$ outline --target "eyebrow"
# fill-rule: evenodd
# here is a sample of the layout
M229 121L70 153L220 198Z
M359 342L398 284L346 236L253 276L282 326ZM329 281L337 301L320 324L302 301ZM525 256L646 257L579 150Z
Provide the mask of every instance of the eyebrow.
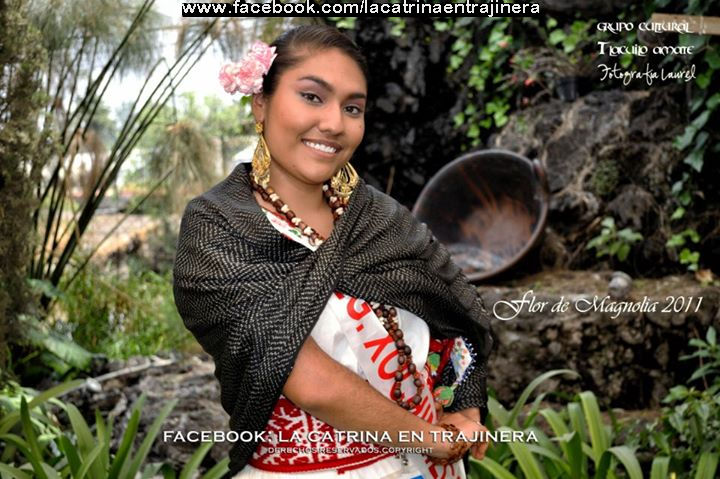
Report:
M326 81L316 76L312 75L302 77L298 79L298 81L305 80L309 80L314 82L318 84L332 93L336 90ZM354 92L347 97L350 99L366 99L366 94L359 92Z

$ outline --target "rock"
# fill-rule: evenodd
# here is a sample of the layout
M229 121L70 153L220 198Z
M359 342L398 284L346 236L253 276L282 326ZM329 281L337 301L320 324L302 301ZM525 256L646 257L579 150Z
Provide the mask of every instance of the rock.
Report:
M623 274L607 272L556 271L529 276L500 285L479 286L479 291L491 316L497 301L520 301L530 289L538 301L548 301L546 310L531 313L524 307L515 318L504 321L492 318L491 324L499 340L490 360L488 384L497 392L498 399L507 406L512 406L526 386L539 375L551 369L573 369L581 374L580 380L558 379L555 385L544 385L540 391L556 390L569 394L591 389L604 402L603 407L620 407L628 409L658 408L665 393L673 386L686 382L698 364L677 359L695 350L687 345L690 339L704 334L710 324L720 329L720 288L702 287L689 275L649 279L635 279L631 293L621 299L614 299L607 294L608 282L616 278L629 279ZM605 303L646 305L658 302L654 312L640 310L620 312L578 309L576 305L605 299ZM696 311L675 313L660 312L668 303L668 296L691 298L704 297ZM551 306L562 300L572 305L564 312L550 311Z
M627 274L621 271L614 271L608 286L608 294L614 299L625 299L629 293L632 286L632 278Z
M673 138L681 132L685 110L681 90L674 85L645 91L595 91L569 103L553 100L514 113L503 130L489 139L488 147L505 149L540 160L546 170L550 192L548 227L554 233L544 236L538 250L551 257L539 263L563 261L557 268L586 269L597 264L594 250L586 250L586 244L600 233L602 219L606 216L614 217L617 230L628 227L641 234L644 238L632 248L628 260L642 276L659 276L677 271L677 260L665 245L669 233L668 225L674 202L669 178L675 166L682 163L682 156L673 146ZM612 268L621 265L617 258L608 258ZM709 219L703 219L700 224L710 229ZM701 257L711 257L701 251Z
M135 443L136 451L157 414L170 400L177 399L178 403L167 418L149 454L147 463L165 461L180 470L201 443L194 442L163 441L163 432L181 433L183 437L190 431L228 431L229 417L221 407L219 385L214 375L214 362L207 354L174 357L178 360L166 366L145 369L137 373L119 376L102 382L102 391L96 392L86 389L77 390L60 399L74 404L79 408L89 423L94 423L94 410L98 409L104 417L115 416L112 447L116 450L127 425L133 406L142 393L147 395ZM118 371L150 363L149 358L134 357L124 361L110 361L112 371ZM219 442L215 444L209 453L211 457L207 462L218 461L226 456L232 444Z

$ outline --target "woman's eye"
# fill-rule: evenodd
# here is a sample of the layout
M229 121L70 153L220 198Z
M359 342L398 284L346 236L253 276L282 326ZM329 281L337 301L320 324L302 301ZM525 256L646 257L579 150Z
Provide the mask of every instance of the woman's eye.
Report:
M300 94L306 99L314 103L317 103L314 99L320 100L320 98L316 95L312 93L306 93L304 92Z
M349 105L348 110L353 110L349 113L356 115L362 114L363 112L359 107L355 106L350 106Z

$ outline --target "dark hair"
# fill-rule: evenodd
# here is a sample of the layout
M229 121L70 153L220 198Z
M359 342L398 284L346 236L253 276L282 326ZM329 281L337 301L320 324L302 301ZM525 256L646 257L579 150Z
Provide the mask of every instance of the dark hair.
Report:
M283 33L270 44L275 47L277 56L273 62L270 69L263 79L263 94L270 97L276 89L280 78L284 71L291 68L303 60L300 51L305 50L313 51L323 49L337 48L354 60L361 70L366 80L368 79L368 72L367 61L357 45L348 37L335 28L327 25L303 25L289 30Z

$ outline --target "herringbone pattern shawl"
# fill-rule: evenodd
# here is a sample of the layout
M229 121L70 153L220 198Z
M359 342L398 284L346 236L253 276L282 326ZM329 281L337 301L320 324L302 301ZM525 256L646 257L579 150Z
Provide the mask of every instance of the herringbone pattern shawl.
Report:
M402 307L425 319L434 337L450 337L464 335L470 339L478 353L478 366L458 390L452 410L480 406L484 418L486 410L485 365L493 343L488 315L476 290L452 261L446 248L404 206L360 179L346 211L336 223L331 235L315 252L286 238L272 226L254 198L247 173L250 164L239 164L229 176L210 190L189 202L182 219L174 269L174 292L177 308L186 326L215 361L215 374L221 384L221 403L230 416L230 428L239 431L263 431L301 348L333 291L337 290L358 298ZM251 456L258 443L236 442L230 454L232 474L240 470Z

